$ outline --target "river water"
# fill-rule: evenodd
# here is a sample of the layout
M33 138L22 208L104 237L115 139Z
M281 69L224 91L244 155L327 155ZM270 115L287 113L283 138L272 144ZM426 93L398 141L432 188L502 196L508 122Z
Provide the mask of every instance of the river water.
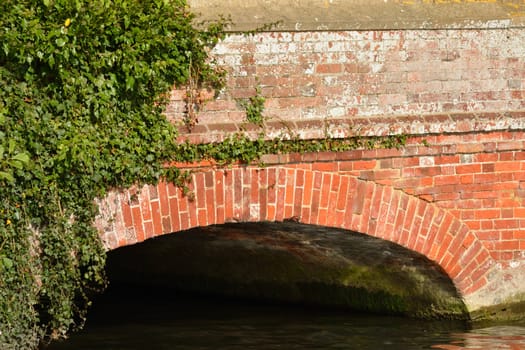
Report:
M106 293L103 297L96 300L84 330L71 336L70 340L51 344L49 350L152 350L185 349L189 350L222 349L226 350L261 349L380 349L396 350L427 349L509 349L514 350L525 349L525 324L506 324L478 326L474 328L463 322L453 321L426 321L387 316L359 314L341 310L331 310L302 306L289 306L174 294L128 289L118 289Z

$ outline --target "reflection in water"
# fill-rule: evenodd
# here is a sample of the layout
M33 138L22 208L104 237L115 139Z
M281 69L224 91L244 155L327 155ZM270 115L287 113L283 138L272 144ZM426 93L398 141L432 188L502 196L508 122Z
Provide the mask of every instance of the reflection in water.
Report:
M147 293L143 291L135 292L129 289L121 289L106 295L103 300L96 302L85 330L72 336L69 341L52 344L49 350L129 350L150 349L154 350L181 349L195 350L216 349L371 349L411 350L422 349L525 349L525 327L495 327L469 331L465 323L454 321L425 321L402 318L357 314L339 311L277 305L240 303L222 299L207 299L178 295L163 295Z
M503 349L520 350L525 348L525 327L515 326L496 326L492 327L472 330L468 332L451 334L452 339L448 344L434 345L433 348L438 349L454 350L465 349L480 349L484 350Z

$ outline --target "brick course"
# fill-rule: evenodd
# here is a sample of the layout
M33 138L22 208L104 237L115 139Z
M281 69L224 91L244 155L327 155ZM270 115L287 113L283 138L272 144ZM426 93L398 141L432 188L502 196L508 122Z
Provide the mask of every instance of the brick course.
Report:
M235 99L254 95L257 83L266 99L267 138L292 132L302 138L341 137L357 135L374 136L401 133L409 134L406 146L400 149L269 155L262 158L268 167L244 166L220 167L209 161L196 164L176 164L194 170L189 186L194 196L185 196L170 183L111 193L99 203L101 211L96 224L108 249L133 244L158 235L200 226L241 221L273 221L294 220L309 224L339 227L390 240L425 255L438 264L449 274L471 309L492 305L497 301L525 290L525 222L525 46L525 31L520 29L489 30L370 31L263 33L248 36L231 35L213 51L217 61L228 70L228 84L217 100L207 102L199 116L199 124L192 132L182 130L181 138L197 142L218 141L230 132L242 130L245 116ZM181 122L184 93L175 89L166 114L173 122Z
M287 125L301 138L315 138L327 136L342 137L354 134L373 135L404 132L414 134L503 129L507 127L524 128L524 121L506 113L525 109L525 46L525 31L518 28L488 30L426 30L311 32L271 32L252 35L230 35L214 49L213 54L218 64L228 72L226 87L220 93L218 98L205 104L199 116L199 126L192 132L182 136L196 142L220 140L225 132L240 131L246 116L236 100L255 95L255 86L260 86L266 100L267 136L272 137L288 132ZM174 90L167 114L172 120L180 122L182 118L184 93Z

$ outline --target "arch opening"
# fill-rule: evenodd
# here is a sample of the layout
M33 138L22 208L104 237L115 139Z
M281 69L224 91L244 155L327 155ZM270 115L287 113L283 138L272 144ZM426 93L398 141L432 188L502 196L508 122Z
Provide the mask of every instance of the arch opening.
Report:
M303 304L385 314L427 318L468 319L468 312L452 281L439 266L424 256L388 241L351 231L287 221L283 222L233 223L196 228L154 238L139 244L120 248L108 253L108 273L111 283L119 285L132 285L144 288L160 288L164 291L204 294L282 303Z

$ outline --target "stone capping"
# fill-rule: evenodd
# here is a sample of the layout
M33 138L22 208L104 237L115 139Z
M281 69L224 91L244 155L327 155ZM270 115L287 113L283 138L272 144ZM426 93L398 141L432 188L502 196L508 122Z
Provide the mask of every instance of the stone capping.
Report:
M435 134L446 134L479 132L525 130L525 111L509 111L505 112L490 112L446 113L419 115L393 116L359 117L321 120L297 120L285 121L271 120L266 123L265 135L268 140L275 138L291 139L295 137L302 139L345 138L356 136L363 136L367 137L405 134L413 136ZM244 123L221 123L219 124L198 124L190 132L184 128L180 128L179 141L188 141L195 143L202 143L219 142L235 132L244 132L255 138L262 131L259 127Z
M434 29L489 29L522 27L525 22L525 2L513 0L384 0L216 0L189 0L188 2L193 12L199 14L198 21L214 20L222 16L231 18L233 24L227 29L233 32L248 31L273 23L270 31L313 31L356 30L388 30L411 29L425 30Z

